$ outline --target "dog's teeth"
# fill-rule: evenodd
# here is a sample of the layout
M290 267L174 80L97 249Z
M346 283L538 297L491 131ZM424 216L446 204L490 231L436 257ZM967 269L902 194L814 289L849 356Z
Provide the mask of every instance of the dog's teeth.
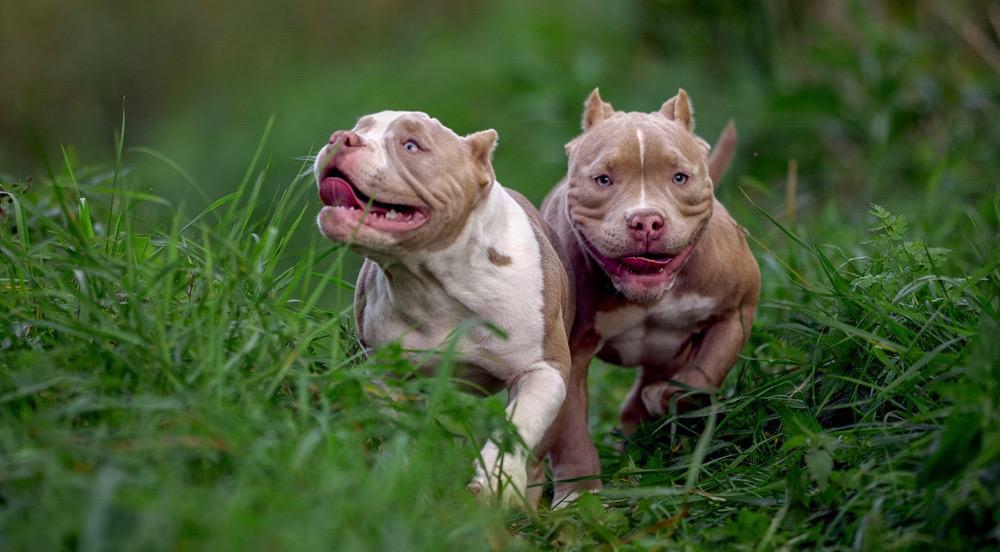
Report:
M394 209L390 209L385 217L391 220L392 220L396 219L399 215Z

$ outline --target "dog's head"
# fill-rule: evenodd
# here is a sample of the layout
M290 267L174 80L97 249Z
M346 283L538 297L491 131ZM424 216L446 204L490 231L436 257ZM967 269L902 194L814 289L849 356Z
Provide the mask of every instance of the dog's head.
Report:
M664 103L659 111L651 113L616 112L594 89L586 102L583 118L583 133L565 146L568 157L568 214L586 249L608 275L616 288L631 300L638 302L656 301L670 288L677 272L691 253L712 214L714 195L708 164L709 144L694 134L693 109L684 89Z
M313 168L323 205L317 220L321 233L329 239L350 244L363 253L376 253L394 257L412 251L438 248L451 242L464 225L468 215L489 190L495 179L490 158L498 135L489 129L462 138L435 119L421 112L385 111L360 118L353 129L335 132L318 154Z

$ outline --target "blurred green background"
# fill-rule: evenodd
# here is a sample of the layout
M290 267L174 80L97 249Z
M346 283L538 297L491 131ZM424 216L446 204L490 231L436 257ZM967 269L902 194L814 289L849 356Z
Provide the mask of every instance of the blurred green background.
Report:
M595 85L618 109L652 111L682 86L693 96L699 133L712 141L728 119L735 118L742 137L737 163L718 193L752 231L766 227L737 190L742 187L768 209L791 218L783 197L789 159L798 162L797 219L823 217L860 230L873 200L909 216L926 240L959 249L958 261L981 262L997 234L995 201L1000 147L997 107L1000 94L997 5L973 2L794 2L790 1L502 2L428 1L167 2L0 0L0 173L14 181L41 174L43 157L58 167L61 144L79 164L106 168L124 104L128 145L151 147L180 165L196 180L194 186L158 158L133 151L125 161L143 185L191 211L235 188L270 115L276 119L269 142L271 191L290 185L306 157L336 129L350 127L361 114L389 108L424 110L463 134L492 126L501 134L495 163L500 180L539 201L566 171L563 145L577 133L583 99ZM151 208L145 216L158 223L170 210Z

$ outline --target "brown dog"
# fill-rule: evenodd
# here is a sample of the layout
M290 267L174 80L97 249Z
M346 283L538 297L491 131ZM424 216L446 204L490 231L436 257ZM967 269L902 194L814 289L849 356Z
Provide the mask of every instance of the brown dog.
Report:
M556 481L597 475L601 468L587 425L587 370L593 355L614 364L639 367L636 381L620 412L624 431L631 432L640 423L666 414L671 396L682 390L670 380L695 388L714 389L721 384L747 340L759 297L760 275L741 228L714 197L713 181L720 178L732 156L736 133L728 127L711 158L709 144L694 134L693 110L684 89L653 114L617 112L594 90L585 103L582 134L565 146L569 161L567 177L550 193L543 206L543 216L556 233L576 279L577 311L570 339L572 367L559 439L551 453ZM593 478L582 482L557 484L554 505L573 499L580 490L600 488Z

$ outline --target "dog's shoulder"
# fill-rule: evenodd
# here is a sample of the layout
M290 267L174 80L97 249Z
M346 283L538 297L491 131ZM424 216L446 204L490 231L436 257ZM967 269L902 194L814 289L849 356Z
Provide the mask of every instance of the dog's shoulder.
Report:
M559 243L558 238L553 229L535 206L522 194L506 187L505 189L521 207L527 215L533 226L539 234L540 242L545 241L547 245L554 249L564 269L568 264L560 250L561 249L555 246ZM544 240L540 239L544 236Z
M542 216L538 209L522 194L505 187L506 192L515 200L529 218L539 244L542 260L542 269L545 273L545 293L553 295L547 297L548 301L561 305L564 324L568 332L571 325L575 311L575 290L569 261L564 250L561 246L557 236L551 227Z
M719 297L723 303L731 303L734 308L751 297L755 303L760 287L760 275L759 268L747 242L745 229L737 223L722 204L715 199L712 216L690 265L685 268L685 287L699 288L702 293Z

